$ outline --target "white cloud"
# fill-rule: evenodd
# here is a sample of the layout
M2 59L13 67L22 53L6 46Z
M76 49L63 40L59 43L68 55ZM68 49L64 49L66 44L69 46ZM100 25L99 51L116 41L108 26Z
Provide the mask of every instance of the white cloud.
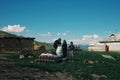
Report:
M98 35L94 34L92 35L83 35L82 39L82 43L85 43L86 44L98 42L100 39L100 37Z
M86 44L98 42L100 39L100 37L98 35L94 34L92 35L83 35L82 39L74 39L68 40L68 43L72 42L71 41L75 44Z
M70 39L65 38L68 44L72 41L74 44L87 44L94 43L100 41L100 37L98 35L94 34L92 35L83 35L81 39L80 38ZM60 37L52 38L55 36L51 37L48 37L50 38L46 41L47 43L47 41L51 43L52 42L53 42L59 38ZM39 34L39 36L44 36L45 37L52 36L50 32L46 33L48 34ZM61 43L64 39L64 38L60 38L62 39ZM43 41L45 41L44 39ZM41 40L42 40L42 39L41 38Z
M60 33L57 33L57 36L60 36Z
M61 34L64 36L65 36L68 34L66 33Z
M59 38L53 38L55 39L51 39L51 42L53 42Z
M99 36L95 34L93 35L83 35L82 41L83 40L92 40L90 39L94 40L92 39L98 39L99 37Z
M95 34L94 33L93 38L98 39L99 37L99 36Z
M0 30L8 32L23 32L24 31L26 27L23 27L18 24L19 25L8 25L8 26L1 29Z
M65 32L63 33L57 33L57 36L66 36L68 34Z
M71 41L75 44L81 44L81 40L79 39L70 39L72 40L68 40L68 45Z
M42 34L38 33L38 36L44 37L48 37L52 36L50 32L49 32L45 34Z

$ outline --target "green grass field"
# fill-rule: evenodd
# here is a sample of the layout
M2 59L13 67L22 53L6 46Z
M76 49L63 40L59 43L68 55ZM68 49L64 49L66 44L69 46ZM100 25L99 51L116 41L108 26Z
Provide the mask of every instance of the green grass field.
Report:
M75 80L94 80L92 79L99 80L120 80L120 53L114 52L107 52L109 53L103 52L96 52L80 51L75 51L74 56L74 62L69 62L69 55L68 57L67 56L68 60L64 61L65 62L56 63L50 62L52 63L46 63L42 62L38 63L34 62L35 60L39 58L38 55L39 54L34 54L34 57L33 58L29 58L19 59L19 54L15 53L0 53L0 56L6 56L7 58L7 60L5 61L15 62L16 66L20 66L25 67L25 66L30 67L39 68L41 70L51 72L67 72L72 75L77 79ZM68 56L69 54L69 52L68 51Z

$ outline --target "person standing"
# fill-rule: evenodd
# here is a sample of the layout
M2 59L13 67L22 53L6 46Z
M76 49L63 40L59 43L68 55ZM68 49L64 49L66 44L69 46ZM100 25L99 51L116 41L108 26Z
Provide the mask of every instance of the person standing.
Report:
M73 62L74 53L75 47L72 41L71 40L69 48L70 50L70 60Z
M61 44L61 38L60 38L56 40L55 41L53 45L53 47L55 48L55 52L56 50L59 44L60 46Z
M66 40L63 40L62 49L63 54L63 58L66 58L67 56L67 44Z
M108 52L109 52L109 46L107 45L105 45L105 51Z
M53 44L54 50L55 48L54 54L56 55L57 54L56 51L59 45L61 45L61 38L60 38L56 40L55 41Z

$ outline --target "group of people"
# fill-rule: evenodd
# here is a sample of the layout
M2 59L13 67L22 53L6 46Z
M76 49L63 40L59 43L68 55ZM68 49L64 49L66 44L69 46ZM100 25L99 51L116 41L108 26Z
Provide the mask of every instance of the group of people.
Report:
M66 40L63 40L63 43L61 43L61 38L60 38L56 40L55 41L53 46L55 49L55 51L57 51L60 45L62 53L62 58L66 58L67 56L67 48L69 48L70 52L70 61L74 62L73 61L74 53L75 47L72 41L71 41L69 46L67 46L67 44Z

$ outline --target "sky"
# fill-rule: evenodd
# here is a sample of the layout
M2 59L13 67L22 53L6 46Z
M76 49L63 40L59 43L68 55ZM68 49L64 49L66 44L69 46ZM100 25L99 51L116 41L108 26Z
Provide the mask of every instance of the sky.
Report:
M87 44L96 42L105 38L111 34L120 32L120 0L0 0L0 30L15 34L20 35L27 37L34 37L37 41L50 43L55 41L56 39L60 38L63 40L65 39L68 43L72 41L76 44Z

